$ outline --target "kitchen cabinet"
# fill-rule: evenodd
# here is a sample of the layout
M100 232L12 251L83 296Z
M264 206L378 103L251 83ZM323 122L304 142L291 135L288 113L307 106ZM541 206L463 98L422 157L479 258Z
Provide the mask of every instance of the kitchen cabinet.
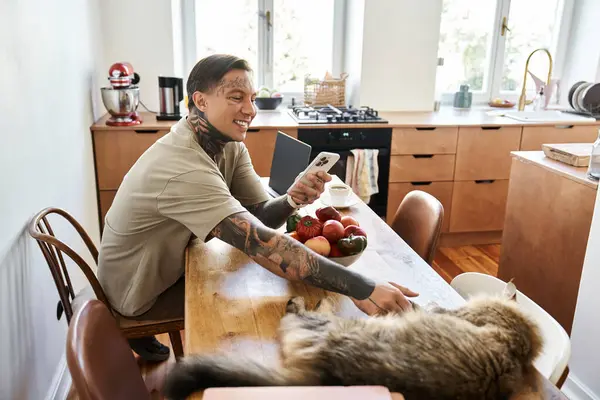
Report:
M151 145L168 132L167 130L141 128L137 129L119 130L121 129L96 131L93 136L93 141L98 187L101 190L117 190L120 184L125 175L137 160Z
M455 181L453 189L449 231L452 232L471 232L494 231L501 231L503 227L504 221L506 202L508 191L508 179L504 180L462 181Z
M495 126L491 127L471 127L459 129L454 180L459 181L465 181L499 179L509 179L511 161L510 156L511 151L519 150L521 138L521 127L504 127Z
M438 199L444 208L444 220L442 230L443 233L449 231L449 227L452 201L453 182L416 182L414 183L390 183L389 188L389 199L387 209L387 222L391 223L401 202L408 193L414 190L419 190L430 194Z
M517 288L538 304L558 321L567 332L571 331L579 287L599 183L586 177L587 168L578 168L549 159L540 151L515 152L514 154L502 241L502 250L497 276L504 280L514 279Z
M117 192L116 190L99 190L99 202L100 218L102 222L104 221L106 214L110 208Z
M458 127L416 127L414 128L394 128L392 134L392 140L391 155L397 155L430 154L452 154L456 153L458 131Z
M389 182L442 181L452 181L454 173L455 156L448 154L416 155L402 156L395 155L390 157L390 171Z
M297 129L282 128L282 129L254 129L250 128L246 135L245 144L251 157L254 168L258 175L262 177L268 177L270 174L271 165L274 152L277 134L278 130L280 130L284 133L297 139Z
M542 151L542 144L571 143L593 143L596 139L598 135L598 127L593 125L583 126L547 126L523 127L522 138L520 148L521 151Z

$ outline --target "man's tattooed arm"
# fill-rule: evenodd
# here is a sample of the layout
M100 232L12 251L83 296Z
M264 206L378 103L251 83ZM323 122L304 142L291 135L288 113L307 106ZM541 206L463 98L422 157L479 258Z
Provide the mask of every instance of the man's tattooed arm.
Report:
M287 196L284 195L267 201L246 207L246 209L261 221L267 227L276 229L283 225L295 209L291 207L287 200Z
M375 287L376 283L359 274L339 265L328 259L317 254L289 236L281 234L263 224L248 212L240 212L226 218L214 228L211 234L225 242L241 250L253 258L258 263L272 272L284 277L289 280L301 280L320 288L350 296L358 300L368 299Z

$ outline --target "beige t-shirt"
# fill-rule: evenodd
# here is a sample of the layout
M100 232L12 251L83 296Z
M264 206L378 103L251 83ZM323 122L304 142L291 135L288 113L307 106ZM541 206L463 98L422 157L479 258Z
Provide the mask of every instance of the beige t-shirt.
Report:
M134 316L146 312L154 303L159 295L184 275L184 252L192 233L203 241L213 228L227 216L245 210L244 206L260 203L269 199L252 165L249 154L244 144L232 142L225 145L223 155L216 164L200 146L184 117L172 127L170 132L150 147L138 160L123 179L113 203L106 216L99 256L98 278L113 307L123 315Z

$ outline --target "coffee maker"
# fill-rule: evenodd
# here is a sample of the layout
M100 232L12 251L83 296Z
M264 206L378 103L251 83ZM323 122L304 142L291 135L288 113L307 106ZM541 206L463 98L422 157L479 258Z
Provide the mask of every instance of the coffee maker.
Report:
M110 126L129 126L142 124L142 120L140 116L136 111L139 104L139 88L137 84L140 80L139 74L135 73L130 63L124 62L113 63L109 70L109 77L110 87L101 87L102 102L111 116L105 123Z
M159 113L156 118L158 120L178 120L181 118L180 109L180 103L183 99L183 78L158 76L159 90L159 100L160 108Z

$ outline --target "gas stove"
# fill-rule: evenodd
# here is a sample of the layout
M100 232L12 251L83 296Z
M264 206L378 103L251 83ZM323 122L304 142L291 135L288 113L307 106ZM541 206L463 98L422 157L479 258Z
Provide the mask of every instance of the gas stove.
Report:
M389 122L378 115L378 111L368 107L354 108L351 104L347 107L337 107L329 105L325 107L295 106L289 112L292 117L300 124L349 124L372 123L380 123L385 124Z

